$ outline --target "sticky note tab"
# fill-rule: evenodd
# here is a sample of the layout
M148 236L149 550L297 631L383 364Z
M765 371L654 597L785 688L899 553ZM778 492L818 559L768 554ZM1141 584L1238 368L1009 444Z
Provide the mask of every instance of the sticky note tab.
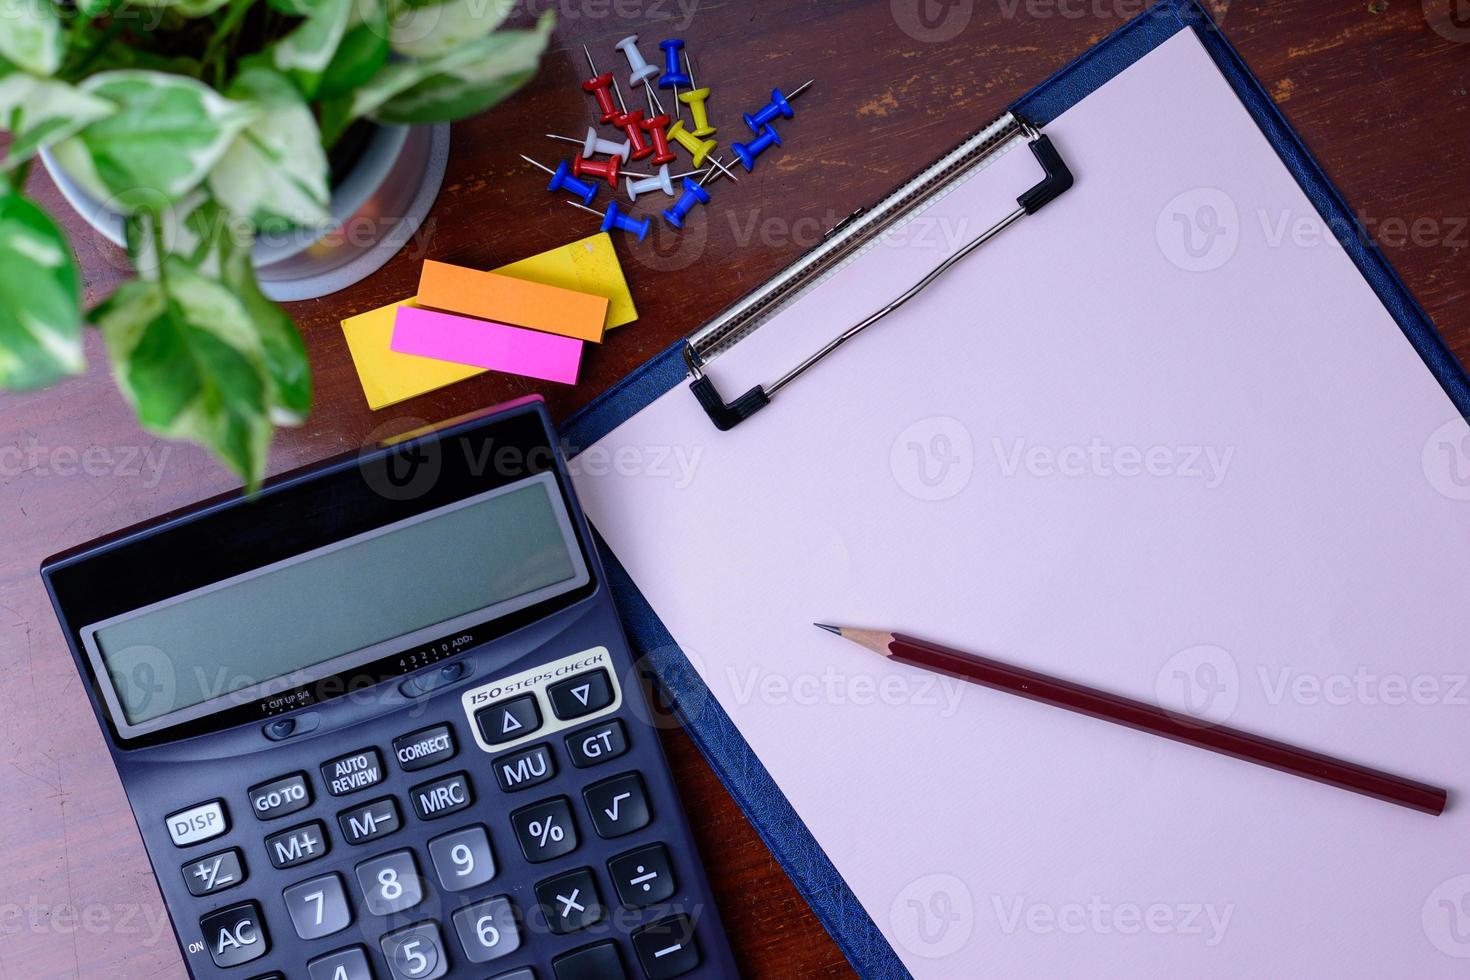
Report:
M584 342L573 338L498 323L407 306L397 309L391 349L400 353L443 360L555 382L574 384L577 378Z
M485 372L480 368L397 353L390 348L395 316L400 306L416 307L416 301L412 298L346 319L341 325L370 409L378 410ZM493 270L502 275L602 296L609 301L605 325L608 330L634 322L638 314L609 234L601 233Z
M608 301L602 297L506 276L433 261L424 261L417 300L420 306L560 335L581 340L600 343L603 337Z

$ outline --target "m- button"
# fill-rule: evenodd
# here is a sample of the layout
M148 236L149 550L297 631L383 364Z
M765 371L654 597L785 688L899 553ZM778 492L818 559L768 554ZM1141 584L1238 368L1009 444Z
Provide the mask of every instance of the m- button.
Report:
M482 736L487 743L496 744L513 741L530 734L541 727L542 719L534 695L524 695L496 703L476 711L475 718Z

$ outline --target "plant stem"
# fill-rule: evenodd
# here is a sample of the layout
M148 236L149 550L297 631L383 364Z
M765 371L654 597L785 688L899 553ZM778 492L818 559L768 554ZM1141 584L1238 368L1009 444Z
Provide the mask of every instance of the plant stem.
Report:
M230 0L226 13L206 45L200 60L201 65L207 70L221 45L235 34L256 0ZM223 62L214 65L215 75L215 84L217 88L223 83Z
M75 66L68 68L65 73L66 79L73 82L80 81L111 45L124 28L125 19L114 17L109 23L105 32L86 52ZM74 24L84 23L79 19Z

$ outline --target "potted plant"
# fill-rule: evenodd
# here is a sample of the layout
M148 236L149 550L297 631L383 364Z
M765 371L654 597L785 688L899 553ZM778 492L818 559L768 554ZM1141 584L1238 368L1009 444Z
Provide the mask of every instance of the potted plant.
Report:
M332 227L332 177L351 170L372 143L371 124L443 123L475 114L507 97L533 74L553 26L549 14L528 30L497 30L512 4L482 0L8 0L0 5L0 128L12 134L0 166L0 387L25 391L85 370L81 333L88 322L100 330L119 386L146 430L203 443L252 488L262 479L274 424L300 424L311 405L305 346L290 319L262 293L252 256L262 238L286 236L309 242ZM27 173L42 150L65 184L122 217L124 243L137 276L88 313L81 310L80 271L58 225L22 192Z

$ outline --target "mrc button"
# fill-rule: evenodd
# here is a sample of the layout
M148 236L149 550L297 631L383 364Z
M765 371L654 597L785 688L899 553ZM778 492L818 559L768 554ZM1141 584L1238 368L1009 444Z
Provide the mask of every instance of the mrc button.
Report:
M368 748L331 760L321 766L322 778L332 796L342 796L375 786L384 779L381 757L376 749Z
M612 703L614 698L611 683L606 670L598 669L578 674L573 678L549 686L547 692L553 711L558 719L571 719L581 717L601 709Z
M470 787L467 774L461 772L445 778L417 786L410 791L413 807L420 818L426 820L438 818L465 809L473 803L473 794Z
M181 847L211 839L228 831L228 820L221 800L213 800L170 815L166 819L169 834L174 844Z
M395 739L393 743L394 755L400 767L405 771L413 771L429 767L452 758L457 750L453 734L448 725L441 724Z

